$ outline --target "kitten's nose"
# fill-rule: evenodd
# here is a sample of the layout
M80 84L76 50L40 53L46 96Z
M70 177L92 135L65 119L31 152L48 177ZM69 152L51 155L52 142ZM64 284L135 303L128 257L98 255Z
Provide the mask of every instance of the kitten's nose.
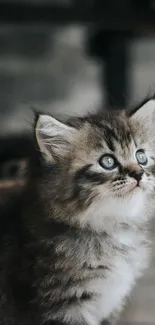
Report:
M129 173L129 176L135 178L137 181L139 183L144 173L145 172L141 169L142 170L135 170Z

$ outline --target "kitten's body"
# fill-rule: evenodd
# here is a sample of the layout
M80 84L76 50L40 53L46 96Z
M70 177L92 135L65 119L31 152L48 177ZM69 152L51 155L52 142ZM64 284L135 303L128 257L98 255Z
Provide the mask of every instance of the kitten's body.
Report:
M129 294L137 278L148 264L148 235L144 224L141 230L137 227L126 224L115 224L104 232L96 233L89 230L73 228L52 222L53 224L39 224L33 235L27 234L26 227L23 221L16 220L11 231L11 236L5 238L3 249L5 255L0 264L3 270L1 276L1 288L3 288L1 299L0 316L0 324L17 324L23 325L28 324L40 324L45 323L51 320L59 320L65 323L98 325L104 320L112 317L120 311L123 306L125 297ZM32 207L33 203L30 201L26 203ZM33 309L37 311L33 316ZM4 284L4 273L6 282ZM37 213L40 214L40 208ZM39 318L39 322L35 321ZM5 314L6 323L4 319Z
M48 147L44 148L44 143L49 145L48 140L41 142L40 133L36 135L39 145L46 161L33 166L32 172L27 186L6 220L6 216L1 219L2 224L0 270L0 324L9 325L54 324L99 325L104 321L112 322L120 311L136 280L147 266L149 258L149 238L147 228L154 184L154 164L150 162L140 187L131 188L134 184L130 177L126 177L126 170L132 169L135 163L130 156L134 145L132 132L135 132L136 140L140 142L134 128L136 124L128 122L128 118L121 119L115 116L115 126L120 123L120 130L111 128L109 119L103 119L103 126L98 122L92 126L88 119L84 121L79 120L81 136L74 141L74 148L68 150L70 139L74 140L74 133L73 126L65 126L65 131L70 132L64 138L59 130L59 121L54 130L53 146L51 155ZM107 124L113 135L109 137L109 141L113 140L114 151L125 166L116 177L114 172L102 172L102 168L96 163L98 159L103 135L101 131ZM147 140L145 146L149 153L148 160L152 159L153 153L149 151L153 143ZM49 126L50 120L48 120L47 129L37 124L37 130L44 130L43 134L49 134ZM121 146L116 141L122 135ZM79 126L75 129L76 137L79 130ZM107 141L103 146L107 152ZM59 163L54 161L59 155ZM148 135L143 133L140 138ZM126 135L130 128L130 134Z

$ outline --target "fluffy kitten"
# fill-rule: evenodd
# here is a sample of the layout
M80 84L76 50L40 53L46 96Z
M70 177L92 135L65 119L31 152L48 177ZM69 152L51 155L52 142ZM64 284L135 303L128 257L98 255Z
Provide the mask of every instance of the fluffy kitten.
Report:
M155 100L150 100L141 107L129 113L128 111L114 112L74 119L64 124L48 115L39 115L36 120L35 130L36 138L36 155L30 164L28 184L22 193L13 203L8 211L0 218L1 226L0 285L0 324L7 325L59 324L63 325L99 325L104 323L113 324L120 312L136 280L147 266L149 259L149 244L147 226L153 205L155 178L155 146L152 128L152 119L155 106Z

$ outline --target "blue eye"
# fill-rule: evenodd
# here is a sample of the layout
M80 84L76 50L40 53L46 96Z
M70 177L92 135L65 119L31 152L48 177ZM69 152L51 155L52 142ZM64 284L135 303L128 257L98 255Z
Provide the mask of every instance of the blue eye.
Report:
M101 166L102 167L107 170L111 170L115 168L116 168L117 164L116 160L112 155L108 154L107 154L103 156L102 156L99 161L99 162Z
M136 158L138 163L142 165L146 165L148 161L147 157L144 151L142 150L138 150L136 153Z

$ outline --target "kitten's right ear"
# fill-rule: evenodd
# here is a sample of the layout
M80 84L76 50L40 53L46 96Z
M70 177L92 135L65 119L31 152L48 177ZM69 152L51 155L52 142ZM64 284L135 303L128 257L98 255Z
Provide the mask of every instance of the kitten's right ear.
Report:
M50 162L55 160L61 157L66 155L70 149L72 143L77 132L77 130L61 122L49 115L40 114L36 119L36 124L35 129L36 137L40 150L44 157L46 161Z

